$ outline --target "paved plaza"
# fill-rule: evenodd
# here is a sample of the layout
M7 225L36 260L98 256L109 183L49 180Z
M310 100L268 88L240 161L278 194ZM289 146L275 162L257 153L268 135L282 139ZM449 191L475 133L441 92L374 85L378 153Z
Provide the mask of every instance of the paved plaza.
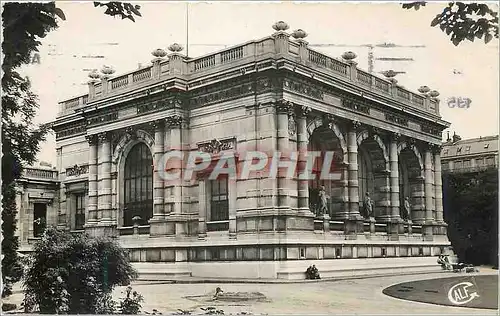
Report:
M424 279L430 279L457 276L453 273L442 273L438 274L383 277L349 280L299 283L277 284L152 284L136 284L132 287L141 293L145 299L143 311L150 312L155 309L163 313L175 312L179 309L191 311L193 314L201 312L200 307L212 306L218 309L222 309L226 314L242 312L257 314L400 314L496 314L496 310L444 306L408 301L394 298L381 293L385 288L395 284ZM260 292L268 298L269 302L249 302L227 303L221 302L213 303L201 302L189 297L213 294L218 286L226 292ZM496 276L494 270L479 273Z
M321 280L317 282L261 284L255 283L181 283L173 284L167 283L139 282L133 283L133 289L144 295L143 312L152 313L155 309L163 314L172 314L180 310L189 311L193 314L200 314L205 313L200 308L213 307L222 311L226 314L234 313L270 314L268 315L285 314L397 314L401 315L412 314L452 314L497 315L497 311L492 309L481 309L462 307L445 306L399 299L383 294L384 289L397 284L422 280L433 280L453 277L480 276L489 276L492 284L497 283L498 271L482 267L479 274L469 274L441 273L369 278L333 281ZM248 301L232 302L208 301L200 298L207 294L206 298L212 297L218 286L225 292L260 292L267 297L268 301ZM20 306L23 297L18 287L16 292L7 300ZM117 300L124 295L120 293L126 288L122 287L116 289L114 295ZM480 291L482 286L478 281Z

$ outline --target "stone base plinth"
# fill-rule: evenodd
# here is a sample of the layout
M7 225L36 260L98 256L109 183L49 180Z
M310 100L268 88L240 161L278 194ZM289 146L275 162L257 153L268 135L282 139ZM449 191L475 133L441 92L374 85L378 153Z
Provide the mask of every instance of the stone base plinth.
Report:
M310 260L294 261L280 261L279 263L266 261L236 262L203 262L153 263L133 263L139 274L138 280L148 281L153 280L157 281L161 280L165 281L191 277L212 279L274 279L305 280L305 270L313 264L317 267L322 279L333 278L349 278L375 276L384 276L423 273L444 273L434 257L419 257L417 258L383 258L361 259L339 259L315 261Z
M363 235L364 233L364 222L362 217L352 217L344 221L345 228L344 231L346 238L351 240L356 239L358 235Z
M109 237L114 238L118 236L117 228L116 224L98 223L98 224L90 226L90 225L85 226L85 232L87 232L90 236L95 237Z
M150 236L154 237L157 236L161 236L166 235L168 234L167 221L165 218L154 218L154 217L149 221L150 225Z

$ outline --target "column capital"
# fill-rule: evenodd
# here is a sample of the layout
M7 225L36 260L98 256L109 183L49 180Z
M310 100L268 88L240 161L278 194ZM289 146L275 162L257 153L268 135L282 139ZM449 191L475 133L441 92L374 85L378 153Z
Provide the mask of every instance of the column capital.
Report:
M91 145L97 145L98 141L98 139L97 135L86 135L85 137L89 144L89 145L93 146Z
M295 109L295 112L298 118L307 118L309 114L310 114L312 110L311 108L306 106L302 106L298 105Z
M321 120L322 118L322 124L326 126L331 126L329 125L335 121L335 116L331 114L323 114Z
M165 121L167 127L172 128L186 128L189 122L187 118L185 118L180 115L173 115L171 116L166 118Z
M442 147L444 146L436 144L431 144L433 145L430 145L432 153L435 154L440 154L442 150Z
M348 122L351 129L355 131L359 130L362 125L362 123L356 120L351 120Z
M381 129L377 127L373 126L369 126L368 130L370 137L373 137L375 135L380 135L381 131Z
M275 101L274 100L273 105L275 106L277 114L291 114L291 113L293 109L293 103L289 101L282 99L280 99Z
M390 136L390 140L396 142L400 141L402 139L402 135L399 133L395 132L391 132L389 136Z
M150 127L154 128L155 130L156 131L162 128L165 124L166 123L165 120L161 120L159 119L148 123Z
M107 132L105 132L98 134L99 143L100 142L102 143L110 141L111 137L111 133Z
M423 148L425 152L429 152L434 153L435 149L435 144L425 142L423 145Z

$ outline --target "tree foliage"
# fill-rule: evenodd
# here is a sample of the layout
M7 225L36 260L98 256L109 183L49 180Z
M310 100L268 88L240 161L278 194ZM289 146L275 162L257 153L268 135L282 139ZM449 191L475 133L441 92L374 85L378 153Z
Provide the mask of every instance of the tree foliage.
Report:
M133 5L129 3L114 1L109 2L94 2L94 7L106 7L105 14L112 16L118 16L124 19L129 19L135 23L134 15L141 17L140 9L140 5Z
M493 38L499 39L498 14L499 13L486 4L482 3L449 2L441 13L437 14L431 23L431 27L438 27L449 36L452 43L457 46L465 40L473 41L476 39L483 39L486 44L490 42ZM405 9L413 9L417 10L426 5L426 2L412 2L401 5Z
M112 289L119 285L128 285L138 275L129 262L126 251L113 240L104 238L92 238L85 234L73 234L53 228L48 228L41 240L34 245L34 251L30 254L24 280L25 296L24 304L27 313L37 309L42 313L58 314L65 313L77 314L114 313L116 304L111 298ZM141 307L134 306L137 310Z
M2 252L5 256L2 261L2 279L4 287L2 292L2 296L9 294L12 283L20 279L17 251L19 242L14 235L16 228L15 180L20 177L23 165L28 165L34 162L40 143L44 140L49 126L35 126L33 122L38 106L38 98L31 90L29 78L21 76L17 69L22 65L29 63L31 54L37 51L40 44L39 39L44 37L50 31L57 28L56 17L58 13L53 3L4 3L2 15L3 25L3 36L2 49L4 56L2 66L2 176L2 230L3 234L2 247Z
M64 12L55 6L55 2L47 3L37 3L29 2L19 3L11 2L3 4L2 20L3 26L3 34L2 51L4 55L2 66L3 74L1 79L2 91L2 216L2 230L3 234L2 249L4 256L2 260L2 296L10 294L11 283L19 281L19 265L17 255L18 241L14 234L16 227L15 182L22 175L22 166L29 165L33 163L43 141L50 128L49 124L34 126L33 121L39 107L37 95L31 91L30 79L19 74L19 67L30 63L32 54L38 52L38 48L41 44L40 39L45 37L51 31L58 27L57 16L62 20L66 19ZM112 16L119 16L135 21L133 15L140 16L140 6L119 2L95 2L94 6L103 6L108 9L103 13Z
M477 264L489 264L498 265L498 170L488 170L480 172L457 174L443 174L443 196L445 219L448 224L448 236L457 255L462 262Z

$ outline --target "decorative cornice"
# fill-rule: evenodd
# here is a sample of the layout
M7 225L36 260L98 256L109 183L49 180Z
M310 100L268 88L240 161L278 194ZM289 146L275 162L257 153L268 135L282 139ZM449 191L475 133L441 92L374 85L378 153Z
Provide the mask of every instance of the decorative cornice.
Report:
M199 94L193 96L190 100L190 106L203 106L232 99L246 95L254 93L254 82L247 82L245 83L239 83L232 86L228 88L224 89L222 87L210 93L203 93L203 91Z
M366 114L370 115L370 107L366 102L358 101L354 99L346 97L345 96L342 100L342 106L348 108L352 110Z
M286 77L283 81L283 88L286 89L296 92L300 94L305 95L311 97L315 99L322 100L324 99L324 94L323 90L320 89L311 85L306 84L303 82L297 82L287 78Z
M184 104L184 100L183 100L179 98L171 98L169 99L162 99L150 102L146 102L142 104L137 105L137 114L142 114L144 113L156 111L169 109L176 108L182 108Z
M58 132L56 132L56 139L58 139L74 135L86 132L86 127L83 123L82 125L73 126L73 127L62 130Z
M408 127L408 119L402 116L394 114L389 113L385 113L385 120L388 121L407 127Z
M440 129L432 127L432 126L425 124L420 124L421 130L422 132L430 134L437 136L442 136L442 132Z
M118 111L112 111L112 112L105 114L93 117L87 119L87 125L91 126L92 125L96 125L105 123L119 119L118 118Z

